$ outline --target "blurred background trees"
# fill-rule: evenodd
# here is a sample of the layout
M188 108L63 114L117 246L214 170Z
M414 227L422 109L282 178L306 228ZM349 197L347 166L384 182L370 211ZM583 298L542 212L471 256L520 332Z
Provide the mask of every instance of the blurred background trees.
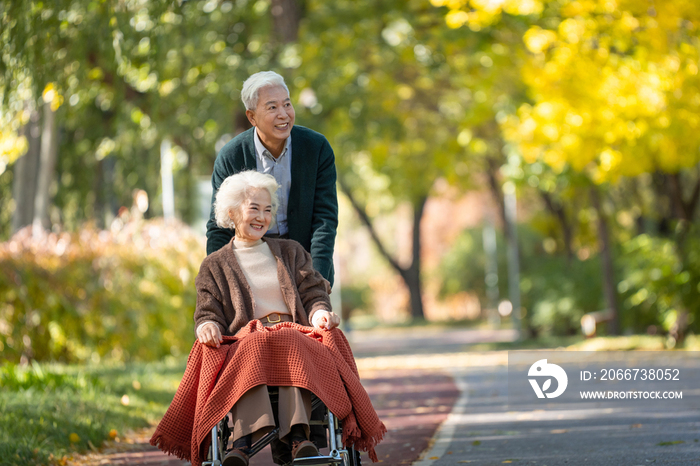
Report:
M218 148L248 126L238 94L245 77L270 68L284 74L297 109L297 123L325 133L336 151L340 187L353 221L368 229L382 264L372 268L396 274L406 291L405 315L420 319L434 303L467 293L477 298L484 315L495 312L494 298L508 296L505 249L510 234L519 244L521 309L524 330L528 335L577 333L582 315L603 310L611 332L656 332L670 335L670 345L697 329L699 308L698 203L700 196L700 97L698 71L700 14L692 1L562 0L382 0L254 0L126 1L70 0L13 2L1 1L0 238L4 243L0 339L2 355L38 357L37 338L53 341L62 333L106 357L96 326L92 337L69 329L67 314L82 318L109 300L99 290L109 274L96 256L119 262L134 252L128 242L106 249L80 251L76 244L103 228L114 239L126 229L141 231L164 214L162 156L170 161L177 219L196 226L208 199L198 188L208 180ZM431 201L476 193L487 193L489 214L445 243L429 231ZM163 288L159 300L185 302L168 310L186 322L193 304L184 284ZM151 355L124 348L129 357L153 357L188 347L189 329L183 325ZM65 236L76 251L55 256L65 274L44 262L41 241L57 241ZM508 230L504 190L518 194L519 227ZM497 257L484 251L486 223L497 226ZM84 358L90 351L45 350L45 358ZM125 280L145 280L146 269L165 270L157 263L138 265ZM408 222L407 248L401 247L391 223ZM44 288L59 274L66 291L44 296ZM69 278L94 275L93 291ZM201 260L197 246L183 233L190 257ZM33 241L27 235L8 241L14 233L33 224ZM346 276L349 297L365 287ZM485 281L488 267L498 270L497 281ZM116 309L138 308L135 304L109 304ZM452 203L447 215L462 215ZM371 299L353 300L372 308Z

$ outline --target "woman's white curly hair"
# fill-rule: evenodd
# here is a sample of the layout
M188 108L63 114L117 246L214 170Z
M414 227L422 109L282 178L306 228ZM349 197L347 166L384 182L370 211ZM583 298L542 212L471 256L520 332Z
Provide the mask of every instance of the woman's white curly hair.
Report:
M279 187L278 183L272 175L260 173L254 170L247 170L227 177L221 184L217 193L214 206L216 223L219 227L226 228L235 229L234 221L229 217L229 211L237 211L248 197L251 191L257 189L265 189L270 193L272 208L272 224L274 223L278 206L278 200L277 191Z

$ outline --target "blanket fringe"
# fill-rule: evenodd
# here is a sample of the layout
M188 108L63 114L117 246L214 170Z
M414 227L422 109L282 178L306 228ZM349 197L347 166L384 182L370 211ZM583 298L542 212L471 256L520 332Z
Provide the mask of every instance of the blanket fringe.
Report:
M191 446L189 443L180 445L181 444L172 444L167 442L162 435L155 435L150 439L150 444L158 448L168 454L173 455L177 457L182 460L189 461L191 460Z
M387 431L385 424L381 423L375 435L362 437L362 432L357 425L353 415L343 420L343 433L342 440L345 445L351 445L358 450L367 452L370 459L373 463L379 462L374 447L381 442Z
M374 447L382 440L387 431L387 429L382 422L381 428L377 434L373 436L361 438L355 443L356 448L362 451L366 451L371 461L374 463L378 462L378 458L375 451Z

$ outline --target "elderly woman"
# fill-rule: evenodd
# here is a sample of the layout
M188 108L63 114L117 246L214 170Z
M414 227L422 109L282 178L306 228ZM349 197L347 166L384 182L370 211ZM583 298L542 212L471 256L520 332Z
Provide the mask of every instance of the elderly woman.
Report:
M216 195L215 208L216 221L219 227L234 229L234 236L228 245L210 255L204 261L196 279L197 304L194 316L198 341L205 345L218 348L223 340L222 336L233 336L250 321L257 319L265 326L272 326L280 322L291 322L328 330L338 326L341 318L330 311L329 284L313 267L311 257L297 241L264 237L276 212L278 186L274 177L253 171L245 171L229 177L222 183ZM232 408L234 449L226 455L223 465L228 466L244 466L248 464L247 450L252 442L274 428L275 422L266 385L260 385L247 391ZM295 387L280 387L278 408L280 439L291 446L293 458L316 456L319 450L309 440L309 423L311 407L310 391Z

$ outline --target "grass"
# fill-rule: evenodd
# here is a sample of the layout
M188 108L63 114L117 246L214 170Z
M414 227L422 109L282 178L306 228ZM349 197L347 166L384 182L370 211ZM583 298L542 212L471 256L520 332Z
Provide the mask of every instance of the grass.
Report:
M102 366L76 366L35 364L24 368L8 365L0 366L0 464L7 465L44 464L59 463L61 458L74 452L82 452L98 447L106 440L127 430L147 426L159 420L171 401L184 371L185 360L170 360L157 363Z

